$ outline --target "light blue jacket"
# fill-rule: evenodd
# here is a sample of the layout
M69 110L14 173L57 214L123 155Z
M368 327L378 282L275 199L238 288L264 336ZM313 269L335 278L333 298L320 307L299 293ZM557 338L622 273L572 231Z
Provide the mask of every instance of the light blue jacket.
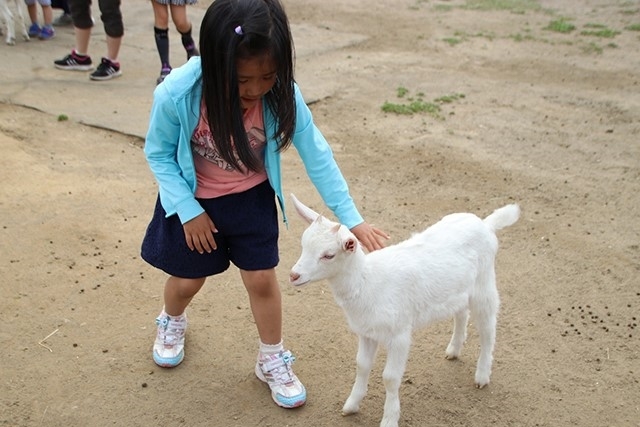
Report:
M156 86L150 117L150 121L145 143L144 152L151 170L158 182L161 203L168 216L178 214L182 224L205 212L194 196L197 184L195 169L190 140L199 120L202 86L200 57L193 57L183 66L173 70L161 85ZM296 121L293 143L302 160L309 177L324 201L341 223L350 228L364 222L350 195L347 184L334 158L330 146L315 125L310 111L296 85L295 89ZM274 116L264 104L265 132L268 140L265 152L265 166L269 181L277 196L285 224L287 221L282 186L280 154L277 150L277 142L273 137L276 124Z

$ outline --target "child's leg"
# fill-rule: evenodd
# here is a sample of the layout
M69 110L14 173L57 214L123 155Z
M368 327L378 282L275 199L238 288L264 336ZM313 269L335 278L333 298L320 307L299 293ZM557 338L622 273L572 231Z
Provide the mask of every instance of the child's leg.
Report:
M192 279L180 278L172 276L166 280L164 291L164 298L165 312L171 316L178 316L183 314L186 308L192 299L202 287L206 278Z
M37 5L35 1L31 2L26 2L27 6L27 8L30 20L32 24L37 24L38 22L38 16Z
M53 21L53 11L51 6L50 4L48 5L42 5L43 19L45 27L46 26L51 26Z
M187 16L186 5L170 5L171 13L171 18L175 25L177 30L181 35L181 41L187 53L187 58L199 55L195 42L192 37L192 25Z
M41 0L40 4L42 9L43 15L44 24L38 37L42 40L47 40L53 38L55 35L55 31L53 27L53 12L52 8L50 4L50 0Z
M282 338L282 320L281 295L279 285L276 278L275 269L249 271L241 270L241 276L248 293L252 312L255 320L261 342L265 344L277 344L281 342Z
M51 0L38 0L36 1L40 4L43 16L44 26L46 27L50 27L52 26L53 16L53 12Z
M161 71L160 76L157 80L158 84L162 82L166 76L170 73L171 69L170 60L170 47L168 29L169 11L167 5L160 4L152 0L152 4L154 13L154 37L161 64Z
M37 37L40 35L41 29L38 23L38 13L36 0L26 0L27 8L29 16L31 23L28 30L28 35L31 37Z
M174 367L181 363L184 358L185 335L187 327L187 318L185 310L189 303L205 282L205 278L197 279L188 279L171 276L167 280L164 290L164 300L165 306L156 320L157 328L157 333L153 348L153 360L160 366L169 368Z
M260 347L255 372L258 378L268 384L274 401L277 405L287 408L293 408L303 405L306 401L306 389L294 373L291 367L295 359L291 352L285 350L282 344L282 318L281 295L274 268L267 270L251 271L241 270L241 276L249 296L251 308L260 338Z

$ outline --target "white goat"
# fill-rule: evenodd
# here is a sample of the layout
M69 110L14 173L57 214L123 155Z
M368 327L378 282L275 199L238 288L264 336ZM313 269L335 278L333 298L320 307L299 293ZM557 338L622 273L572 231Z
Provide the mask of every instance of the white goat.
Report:
M381 427L397 427L400 414L399 388L408 357L413 330L439 320L454 317L453 334L446 350L446 359L456 359L460 354L465 341L469 311L478 330L480 341L480 352L475 375L476 387L481 388L489 384L494 349L499 298L496 286L494 265L498 242L495 231L513 224L519 219L520 210L517 204L508 205L495 211L483 220L471 213L457 213L446 216L439 222L399 244L366 254L356 238L346 227L325 218L303 204L292 195L296 210L310 225L302 235L302 254L290 272L290 283L296 286L315 281L327 279L337 303L344 311L350 327L359 337L355 383L343 409L344 415L358 412L359 406L367 391L369 374L379 345L387 346L387 361L383 373L386 396Z
M24 9L24 0L0 0L0 13L6 25L6 33L5 42L9 45L14 45L16 41L15 30L15 23L13 14L9 6L9 2L13 2L17 13L20 19L20 24L19 28L25 41L29 41L30 39L28 32L23 9ZM2 30L0 26L0 35L2 34Z

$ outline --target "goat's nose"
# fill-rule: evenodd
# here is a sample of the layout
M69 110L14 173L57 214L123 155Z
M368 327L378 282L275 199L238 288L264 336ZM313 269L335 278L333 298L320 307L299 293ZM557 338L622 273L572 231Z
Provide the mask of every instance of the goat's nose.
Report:
M300 278L300 274L297 273L293 271L291 272L290 273L290 281L293 282Z

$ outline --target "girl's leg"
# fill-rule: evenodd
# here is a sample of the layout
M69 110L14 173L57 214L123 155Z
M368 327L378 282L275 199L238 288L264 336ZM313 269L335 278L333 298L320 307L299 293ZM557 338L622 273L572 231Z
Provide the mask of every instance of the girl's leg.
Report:
M168 368L174 367L181 363L184 357L184 344L187 325L186 308L205 282L205 278L189 279L172 276L167 279L164 290L164 297L165 307L156 320L157 328L157 334L153 349L153 359L157 365Z
M181 35L181 41L187 53L187 59L199 55L198 50L192 36L192 25L188 18L186 5L170 5L171 13L171 18L175 25L177 30Z
M161 71L160 76L157 80L158 84L162 82L166 76L170 73L171 69L169 51L170 53L170 48L168 30L168 23L169 17L168 6L157 3L155 0L151 0L154 13L154 35L155 41L161 64Z
M53 27L53 10L50 4L48 5L41 5L43 16L44 25L39 36L40 40L47 40L53 38L55 35L55 31Z
M42 9L43 15L43 19L45 26L51 26L53 21L53 10L51 6L49 5L44 6L43 4Z
M282 339L282 328L281 297L279 285L276 276L275 269L268 270L248 271L240 270L242 279L248 293L251 308L258 331L261 342L265 344L279 344Z
M31 24L28 30L29 37L37 37L40 35L41 29L38 23L38 17L37 4L35 0L32 2L27 2L27 7L28 13L31 23Z
M257 377L268 384L275 403L281 407L290 408L301 406L306 402L306 389L293 372L291 366L295 359L290 351L285 351L282 342L282 318L281 295L274 268L267 270L251 271L241 270L241 276L249 296L251 308L260 338L260 349L255 370Z
M186 308L192 299L202 287L206 278L192 279L181 278L173 276L170 276L165 283L164 296L165 312L171 316L179 316L183 314Z

